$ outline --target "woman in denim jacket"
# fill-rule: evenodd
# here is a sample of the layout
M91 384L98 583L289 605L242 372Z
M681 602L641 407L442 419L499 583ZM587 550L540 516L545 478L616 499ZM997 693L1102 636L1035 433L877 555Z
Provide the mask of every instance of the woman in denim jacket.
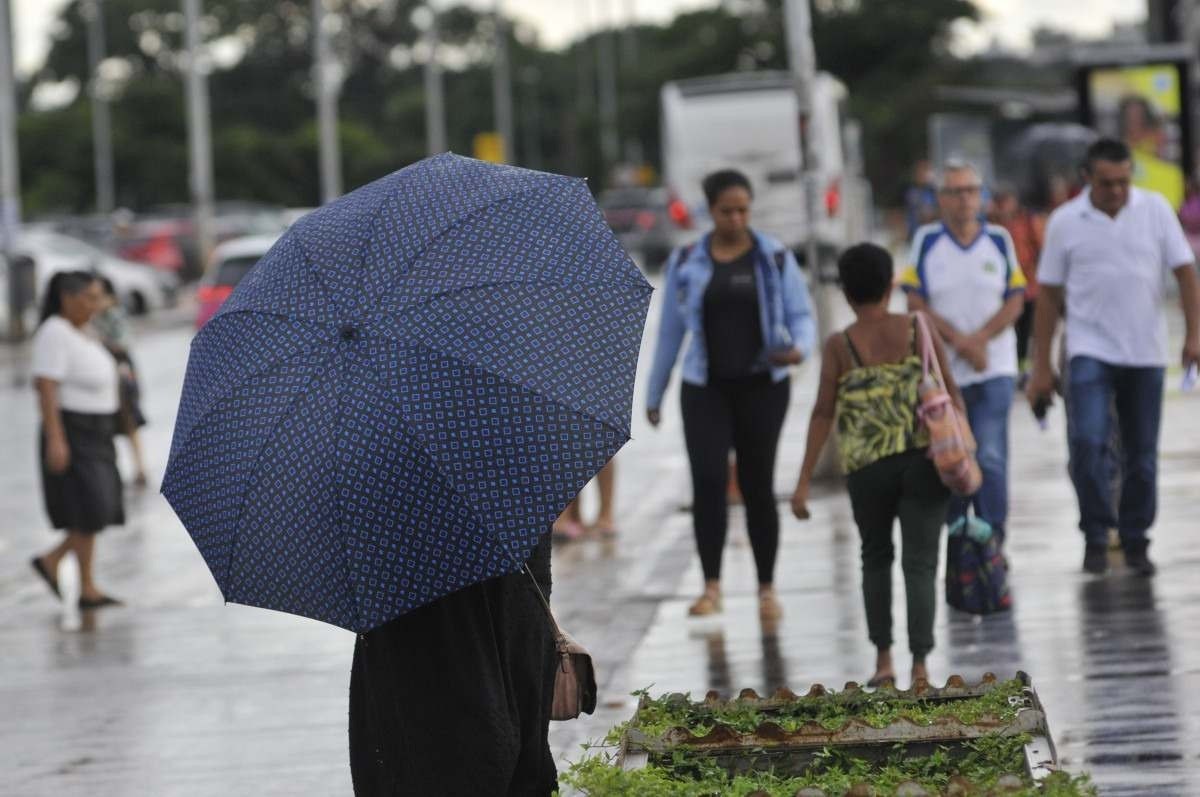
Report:
M789 401L789 367L799 364L811 353L815 339L815 325L806 286L792 253L775 240L749 228L752 186L742 173L726 169L711 174L702 182L715 228L698 242L676 250L668 260L657 345L648 390L647 415L651 425L658 426L663 396L685 337L691 338L682 365L681 410L693 484L693 524L705 582L703 595L689 608L692 615L706 615L721 611L720 568L727 527L726 485L728 452L732 448L736 455L738 482L745 501L748 530L758 574L760 617L772 621L783 613L772 586L779 527L773 484L777 445Z

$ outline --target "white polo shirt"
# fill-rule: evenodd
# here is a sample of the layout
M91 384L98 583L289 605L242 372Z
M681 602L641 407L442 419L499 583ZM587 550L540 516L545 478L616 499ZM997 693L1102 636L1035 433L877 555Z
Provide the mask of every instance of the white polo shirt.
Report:
M1167 273L1178 267L1192 263L1195 258L1173 209L1161 194L1133 187L1126 204L1114 218L1093 207L1087 190L1060 207L1050 215L1038 268L1040 284L1064 287L1066 302L1066 341L1068 357L1089 356L1113 365L1136 367L1164 367L1167 363L1166 322L1162 307Z
M921 227L914 236L909 265L901 274L900 285L905 291L919 293L932 310L961 332L970 333L982 328L1001 308L1012 294L1024 292L1026 281L1017 260L1010 235L1002 226L989 224L982 225L975 240L964 246L956 240L942 222ZM1010 326L987 343L987 368L979 372L955 351L950 350L951 368L955 381L961 386L976 384L996 377L1017 375L1018 363L1015 330Z

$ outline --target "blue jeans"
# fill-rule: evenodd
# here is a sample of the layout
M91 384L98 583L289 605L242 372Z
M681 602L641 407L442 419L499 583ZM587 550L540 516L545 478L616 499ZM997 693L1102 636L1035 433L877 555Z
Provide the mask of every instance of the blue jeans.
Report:
M1008 507L1008 420L1015 390L1015 378L1003 375L961 388L970 426L978 446L976 456L983 478L981 489L971 499L953 498L948 509L948 522L953 522L967 513L968 506L972 506L976 516L988 522L994 530L1000 543L1004 541Z
M1156 516L1158 443L1163 397L1164 368L1158 367L1127 367L1110 365L1092 357L1076 356L1071 359L1068 367L1071 467L1080 510L1080 526L1089 544L1107 544L1108 529L1116 527L1125 547L1143 542ZM1119 501L1114 501L1112 475L1114 466L1110 440L1112 418L1111 409L1114 405L1121 440Z

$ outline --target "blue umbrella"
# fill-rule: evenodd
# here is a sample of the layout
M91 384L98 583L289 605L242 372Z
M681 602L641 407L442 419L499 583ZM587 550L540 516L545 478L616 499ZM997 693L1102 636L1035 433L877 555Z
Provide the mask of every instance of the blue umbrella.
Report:
M636 361L651 288L613 237L582 180L441 155L395 172L307 215L280 239L193 340L163 492L193 538L227 601L291 612L360 632L468 585L517 570L564 506L628 439Z

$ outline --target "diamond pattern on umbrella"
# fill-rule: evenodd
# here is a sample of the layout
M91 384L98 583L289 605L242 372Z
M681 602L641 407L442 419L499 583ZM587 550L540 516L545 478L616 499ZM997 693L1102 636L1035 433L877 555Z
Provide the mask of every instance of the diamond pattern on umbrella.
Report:
M472 583L518 569L562 508L628 439L633 379L650 289L618 244L580 180L444 155L407 167L319 209L294 226L256 267L194 341L163 492L187 527L228 600L287 611L362 632Z

